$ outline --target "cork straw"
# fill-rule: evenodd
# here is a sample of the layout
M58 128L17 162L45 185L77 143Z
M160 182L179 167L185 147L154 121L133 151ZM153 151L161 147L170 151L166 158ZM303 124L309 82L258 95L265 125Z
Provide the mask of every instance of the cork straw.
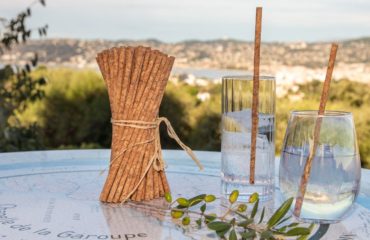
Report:
M159 106L162 100L164 95L164 91L171 72L171 70L174 64L175 58L173 57L169 57L169 61L167 65L166 74L162 82L161 94L160 97L156 98L156 105ZM162 181L163 186L162 184L163 189L160 188L159 191L163 190L165 192L162 194L160 194L160 196L164 196L164 193L169 192L171 192L170 191L167 179L164 173L164 171L160 171L159 174L160 174L160 178ZM159 113L159 108L156 108L155 111L156 111L155 114L157 117ZM157 172L156 172L157 174L159 173Z
M148 110L149 106L145 105L151 102L147 99L154 95L152 92L153 91L152 87L155 81L156 76L160 74L160 71L158 71L160 68L160 63L165 60L164 55L163 57L161 53L155 52L156 56L155 62L152 73L149 77L149 81L146 83L146 87L144 92L143 93L142 100L137 104L139 104L138 108L142 111L139 115L144 116L145 113L148 113L147 108ZM150 146L145 146L144 149L141 149L142 153L142 155L140 155L139 159L142 163L141 169L138 171L142 173L140 175L144 174L145 166L148 166L147 165L149 161L150 155L146 154L146 149ZM141 184L140 185L137 191L136 196L134 196L134 200L139 201L140 201L144 199L146 178L145 178ZM149 131L145 131L147 132L142 132L140 133L144 135L141 137L150 136L145 138L146 139L150 139L154 137L149 135ZM147 115L144 119L148 119ZM143 120L143 118L140 119ZM150 145L152 144L147 144Z
M128 86L130 83L132 60L133 61L134 48L130 47L125 48L124 72L123 77L122 95L121 99L125 99L128 92ZM116 161L111 167L110 165L108 176L100 196L100 200L107 203L108 197L110 193L117 173L121 165L121 159L124 157L122 156L120 160ZM120 144L116 144L114 143L122 141L118 138L125 135L120 134L123 130L117 130L118 132L117 134L113 134L116 132L113 129L112 142L112 146L117 146L114 150L113 148L111 159L115 158L117 151L121 147ZM128 111L124 111L125 107L125 101L121 101L117 106L113 106L113 109L117 108L118 113L118 117L124 119L128 113ZM113 115L113 111L112 109L112 117ZM112 86L112 88L114 87L116 86Z
M137 166L136 164L142 164L138 158L139 154L137 153L141 151L142 146L134 151L126 154L125 157L130 160L127 163L123 168L121 178L116 180L119 184L119 188L116 192L116 194L114 198L114 202L119 202L120 198L130 191L129 187L131 184L132 178L134 178L137 174L135 170ZM133 119L147 120L152 118L146 114L148 114L149 101L145 101L145 99L138 99L138 103L133 112ZM155 63L152 69L151 74L148 75L149 79L148 79L150 84L154 78L160 71L158 71L160 68L159 64L162 56L163 55L156 52L156 56ZM143 132L147 131L149 130L142 130L132 129L131 133L128 137L131 142L140 142L144 140L143 136ZM143 94L138 94L139 97L141 95L142 98L147 97L149 87L145 87Z
M110 74L110 70L108 60L109 50L105 50L100 54L98 55L98 59L100 59L98 62L101 69L104 69L103 73L103 77L106 83L107 88L110 100L110 104L112 115L112 116L115 115L115 109L116 109L113 103L113 94L111 84ZM114 146L114 140L115 130L113 126L112 128L112 146Z
M174 58L173 57L169 57L166 62L165 66L164 67L165 71L163 71L163 76L162 74L161 79L158 83L159 84L158 88L159 88L158 94L156 97L152 99L154 102L153 106L159 106L164 94L164 90L168 80L170 72L172 68L174 62ZM160 173L161 172L154 171L153 167L152 167L149 172L148 180L149 186L146 187L152 186L151 185L153 181L153 191L147 192L144 199L148 199L152 197L155 198L158 196L164 196L160 194L161 188L158 184L162 184ZM153 116L158 116L158 114L159 108L157 107L151 109ZM152 146L149 152L152 154L154 153L154 146ZM167 186L161 186L164 188ZM156 134L158 133L153 133Z
M154 83L151 87L151 92L147 101L143 101L149 105L143 109L144 113L140 115L140 120L154 121L156 117L155 110L159 108L159 103L155 102L158 97L159 92L161 91L160 87L163 80L163 75L165 71L166 62L168 57L165 55L159 67L160 70L157 75ZM124 175L133 176L129 178L125 184L124 189L121 195L121 200L125 198L126 196L137 183L142 175L135 173L140 172L141 165L148 166L141 161L131 161L130 167L127 167L129 173ZM151 139L156 136L151 134L153 133L152 129L147 131L142 131L134 136L131 141L135 142L139 142L145 139ZM155 188L154 173L152 167L148 174L150 179L149 182L151 185L151 187L146 189L147 192L148 190L152 200L156 194L154 194ZM149 144L149 146L153 149L149 157L154 154L154 143Z
M252 127L251 138L250 161L250 177L249 181L251 185L255 183L255 172L256 150L256 144L258 132L258 116L259 94L259 79L260 57L261 34L262 22L262 7L257 7L256 10L255 36L254 55L254 63L253 86L252 110Z
M146 106L148 103L143 98L147 89L146 85L148 81L150 81L151 74L156 66L154 66L156 58L158 58L157 53L153 53L148 51L144 57L143 69L141 73L138 85L139 85L136 91L138 92L135 97L133 104L132 117L134 119L146 120L147 118ZM143 163L139 160L142 150L142 146L141 146L127 152L124 157L130 160L127 163L121 170L121 174L117 180L118 188L114 197L114 202L118 202L121 196L132 180L137 174L133 169L135 168L136 164L140 164ZM145 132L149 130L131 129L127 133L127 137L128 141L132 143L144 141L145 140L142 136L144 131ZM142 102L145 105L141 105Z
M122 75L124 71L122 68L124 63L122 61L125 59L118 59L125 56L121 56L120 52L124 52L125 50L121 48L120 49L114 48L109 50L108 56L110 61L108 63L111 71L108 73L112 79L111 80L111 86L108 90L112 92L112 97L110 100L112 106L112 117L116 118L120 117L119 110L120 110L117 104L117 99L120 95L119 88L115 87L121 80L120 75ZM118 127L113 125L112 128L112 144L111 159L115 158L116 155L119 149L120 140L119 137L122 129ZM105 186L109 185L113 180L115 175L114 171L120 166L120 161L115 161L115 163L110 167L108 177ZM107 196L110 192L110 188L104 186L101 196L100 201L107 201ZM121 158L117 160L122 160ZM122 65L119 64L122 63Z
M147 96L149 87L150 89L151 82L149 82L151 73L153 69L156 58L159 54L155 51L151 51L148 57L145 61L141 77L142 81L138 96L135 99L135 105L137 105L136 109L139 109L141 112L147 110L142 107L142 103L146 103ZM134 150L134 156L130 157L135 160L134 161L138 163L139 170L136 172L141 172L141 169L144 169L146 165L142 164L145 159L143 157L145 153L145 148L148 145L143 145ZM142 141L150 138L145 138L142 136L146 136L149 129L144 129L146 130L137 131L138 138L138 142ZM140 201L140 198L138 196L138 191L131 197L136 201ZM145 113L140 113L140 115L144 114Z
M147 49L141 46L134 49L133 66L132 71L128 93L127 97L125 101L125 109L136 108L133 104L136 93L138 87L139 79L142 67L144 60L144 56ZM114 180L108 197L108 202L112 202L115 197L117 189L120 185L119 186L119 181ZM127 128L127 134L122 134L123 145L122 148L126 148L130 143L130 139L126 136L131 136L131 132L135 129ZM117 174L115 178L120 179L122 175L122 167L119 167ZM131 112L129 111L123 112L127 115L125 119L129 119ZM131 161L126 158L125 157L126 161ZM128 150L126 154L132 150Z
M294 210L294 215L298 217L300 216L304 197L305 195L311 170L312 162L315 156L316 148L317 150L318 141L320 136L320 132L322 119L320 116L323 116L325 113L325 109L328 98L330 85L331 80L335 62L338 45L339 44L333 43L331 49L329 60L327 68L325 81L323 87L318 114L318 118L315 124L312 147L311 145L310 149L310 153L306 161L301 179L298 193L296 199Z

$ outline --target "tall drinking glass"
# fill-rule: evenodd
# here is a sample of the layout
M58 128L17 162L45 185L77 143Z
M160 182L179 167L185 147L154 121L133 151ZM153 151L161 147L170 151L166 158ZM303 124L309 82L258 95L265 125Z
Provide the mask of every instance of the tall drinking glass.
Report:
M253 76L228 76L222 78L222 147L221 145L222 159L221 175L222 185L222 194L226 195L230 194L232 190L238 189L241 197L245 199L255 191L260 195L260 199L265 200L271 199L274 188L275 125L275 77L261 76L259 86L259 103L258 107L259 115L258 133L256 143L255 176L255 183L251 185L249 181L250 171L251 133L252 120L251 116L253 87Z
M280 188L282 194L285 199L291 197L298 197L301 179L305 165L310 154L315 153L311 157L312 163L306 189L300 209L300 213L294 211L294 215L301 220L308 222L327 223L332 223L340 221L350 209L358 194L360 181L361 168L354 124L352 114L348 112L330 111L326 111L324 115L318 115L318 111L293 111L290 116L283 145L279 174ZM314 149L314 139L316 139L316 149ZM315 128L319 128L318 132Z

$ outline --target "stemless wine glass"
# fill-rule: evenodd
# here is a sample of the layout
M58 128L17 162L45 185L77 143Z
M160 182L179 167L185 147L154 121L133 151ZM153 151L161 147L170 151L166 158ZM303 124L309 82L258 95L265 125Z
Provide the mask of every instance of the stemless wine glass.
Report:
M361 168L354 124L352 114L348 112L332 111L326 111L324 115L318 115L318 111L292 111L290 117L286 132L283 146L279 172L280 189L283 196L286 199L290 197L297 199L301 185L303 171L308 158L312 151L315 155L311 156L312 163L305 193L303 199L300 211L296 211L298 207L293 203L295 217L305 222L328 223L334 223L340 221L350 209L358 194L361 174ZM313 143L315 138L317 144Z
M249 198L247 197L256 191L259 195L261 200L266 200L271 199L274 187L275 135L275 77L260 76L259 87L259 96L258 117L259 121L258 128L258 133L256 141L255 178L254 184L249 184L250 168L251 128L251 115L253 88L253 76L229 76L223 77L222 84L222 142L221 146L222 158L221 176L222 184L222 193L226 195L230 194L235 189L239 190L241 200Z

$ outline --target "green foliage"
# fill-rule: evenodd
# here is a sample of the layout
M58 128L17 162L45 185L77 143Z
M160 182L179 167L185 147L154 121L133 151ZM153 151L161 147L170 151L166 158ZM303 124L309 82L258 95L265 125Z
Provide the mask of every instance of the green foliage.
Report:
M32 74L35 78L43 75L48 78L48 85L45 89L45 98L35 103L31 103L31 107L18 116L22 124L26 126L36 121L40 126L46 148L75 147L109 147L111 134L109 119L110 113L108 99L103 81L98 73L91 71L81 71L61 69L48 70L41 69ZM159 115L167 117L171 122L179 136L184 142L194 149L219 151L221 144L221 134L220 130L221 116L221 93L220 84L211 83L207 86L203 87L190 86L181 82L177 83L169 82L161 106ZM370 168L370 98L369 85L346 80L332 82L330 98L327 104L327 110L341 110L353 112L356 126L359 148L363 167ZM288 120L289 112L293 110L313 110L318 108L322 83L317 81L313 81L300 86L299 92L305 95L300 101L293 101L288 97L296 93L291 92L287 96L277 99L276 118L276 154L280 152ZM161 130L161 140L163 148L178 148L177 144L167 136L164 126ZM200 92L211 92L211 98L201 102L195 95Z
M174 89L173 91L170 86L168 91L164 95L162 103L160 107L159 114L160 116L164 116L168 118L178 135L183 142L188 143L191 130L190 124L187 120L189 117L189 111L192 105L192 97L186 92L176 93ZM163 148L170 149L178 148L178 144L167 136L167 129L163 124L160 129L161 143ZM189 99L190 101L185 100Z
M95 143L95 147L109 147L111 135L110 112L108 96L103 81L99 75L92 71L78 71L61 69L53 71L39 70L35 74L46 75L49 79L49 83L45 90L45 98L30 107L22 116L23 122L32 121L36 120L42 129L42 135L45 141L47 148L58 148L62 146L89 147L91 143Z
M26 127L17 127L9 126L4 129L2 133L4 135L0 139L0 146L2 146L2 151L6 152L19 151L20 149L27 150L42 149L43 147L42 139L39 135L40 132L38 127L36 124L32 124Z
M42 77L34 78L30 76L31 69L36 66L38 61L38 57L36 53L24 66L11 65L7 65L0 70L0 137L1 151L6 151L29 150L40 149L43 147L41 138L39 135L39 128L35 122L31 123L27 126L22 126L16 114L24 111L29 103L42 98L44 94L42 86L46 84L46 80ZM31 15L31 6L38 2L34 2L12 19L8 19L0 17L0 55L6 50L10 51L14 45L26 42L31 36L32 30L26 26L26 21ZM47 32L47 25L38 29L40 36L45 36ZM40 0L39 3L45 7L45 0Z
M8 65L1 69L0 70L0 137L1 151L7 151L28 150L39 149L43 147L41 139L39 135L39 127L34 123L30 123L28 126L22 127L18 118L17 119L17 114L25 110L28 104L42 98L44 94L44 92L42 88L46 83L45 79L41 77L37 78L32 78L29 74L31 70L29 69L21 70L12 68L12 67Z

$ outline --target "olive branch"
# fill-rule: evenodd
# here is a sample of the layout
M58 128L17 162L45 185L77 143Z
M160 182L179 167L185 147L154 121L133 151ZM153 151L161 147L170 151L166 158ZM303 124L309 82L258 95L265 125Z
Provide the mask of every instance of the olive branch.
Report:
M188 199L181 197L173 201L170 193L165 194L166 201L170 203L169 207L172 219L180 220L182 227L186 228L192 223L200 229L206 226L210 230L214 232L220 239L237 240L263 239L268 240L290 239L294 238L300 240L306 240L314 227L314 223L308 226L295 222L287 224L286 221L290 220L292 216L286 216L293 202L293 198L287 199L272 215L267 221L264 221L265 213L265 206L258 215L259 199L259 194L253 193L249 198L248 203L238 203L239 191L235 190L230 195L228 201L229 203L224 213L220 215L213 213L208 213L207 209L209 205L217 199L213 194L202 194ZM252 205L251 211L247 211L248 205ZM194 220L190 217L194 215L198 216Z

